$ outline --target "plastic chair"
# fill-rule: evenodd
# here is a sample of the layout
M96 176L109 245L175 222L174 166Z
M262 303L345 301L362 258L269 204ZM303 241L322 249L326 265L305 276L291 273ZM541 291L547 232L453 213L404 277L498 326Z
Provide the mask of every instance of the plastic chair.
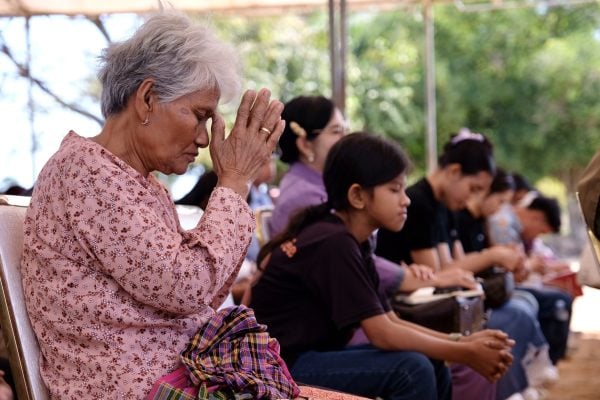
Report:
M265 245L270 239L269 228L268 223L272 215L273 211L273 206L263 206L255 210L256 228L256 237L261 247Z
M24 300L20 268L21 256L23 244L23 223L29 198L18 196L0 196L0 322L7 348L11 369L17 392L16 397L20 400L46 400L50 398L47 390L39 372L39 362L40 352L38 343L30 323Z

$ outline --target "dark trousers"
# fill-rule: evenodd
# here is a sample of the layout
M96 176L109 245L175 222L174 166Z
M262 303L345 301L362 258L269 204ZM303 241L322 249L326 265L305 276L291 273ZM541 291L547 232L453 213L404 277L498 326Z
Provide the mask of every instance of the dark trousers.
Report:
M379 397L389 400L451 400L452 384L449 371L443 361L433 360L420 353L405 351L383 351L368 345L361 345L346 348L338 351L328 351L324 352L310 351L301 354L289 370L296 382L329 388L371 398Z
M524 290L532 294L536 299L539 305L538 318L543 333L549 345L549 355L553 364L555 364L566 355L573 299L571 295L559 289L546 287L542 288L535 288L519 286L518 290Z

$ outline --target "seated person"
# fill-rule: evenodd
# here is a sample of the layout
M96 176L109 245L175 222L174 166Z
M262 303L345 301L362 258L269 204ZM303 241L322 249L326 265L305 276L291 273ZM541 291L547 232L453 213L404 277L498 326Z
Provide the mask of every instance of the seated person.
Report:
M538 193L534 186L522 175L518 173L514 172L510 174L513 178L514 184L514 191L513 196L510 202L513 206L525 206L529 204L534 197L536 197Z
M347 133L347 123L340 111L331 100L322 96L298 96L285 104L282 117L287 123L279 143L281 154L279 159L290 166L280 182L280 193L276 201L273 213L269 223L270 236L278 234L289 222L294 213L308 206L321 204L328 199L322 177L325 159L331 147ZM375 256L375 265L385 291L391 296L399 291L410 292L422 287L431 286L445 287L460 286L467 288L475 288L475 282L471 273L457 269L435 273L428 267L414 264L408 265L400 265Z
M269 221L269 229L271 237L275 236L285 228L293 214L309 205L320 204L326 200L326 194L322 181L322 175L326 157L331 147L347 133L347 123L341 112L330 99L320 96L299 96L285 103L282 117L287 123L279 143L281 151L280 160L290 166L282 178L279 186L280 190L273 213Z
M281 343L282 355L290 367L291 374L298 381L340 390L372 398L377 396L388 399L451 399L449 374L442 360L467 364L492 382L500 378L511 363L510 348L513 343L502 331L484 330L462 338L437 332L399 319L391 310L387 297L380 288L371 253L369 239L375 230L383 227L395 231L402 228L410 200L404 191L408 161L398 146L384 139L364 133L356 133L344 137L333 146L326 159L323 176L327 197L326 203L308 207L293 218L286 229L263 247L258 262L265 260L262 276L252 288L250 305L255 310L258 321L267 324L270 331ZM363 329L371 345L348 347L347 343L358 326Z
M535 196L531 197L525 206L516 206L512 207L508 204L504 204L498 211L488 217L489 237L492 244L516 245L523 248L529 257L528 266L531 271L541 275L568 270L568 265L556 261L551 250L541 242L540 236L547 234L559 232L561 223L560 208L557 199L546 197L535 192Z
M449 268L460 268L475 272L483 271L493 265L502 266L511 271L519 268L523 261L523 254L506 246L495 246L482 251L465 254L460 243L451 231L450 211L457 211L465 207L471 198L487 192L496 171L491 144L483 135L464 129L452 136L445 145L436 170L407 189L407 194L411 198L406 225L403 230L395 232L387 229L379 229L376 253L394 262L417 263L427 265L437 271ZM503 330L521 345L530 342L535 323L531 316L519 306L509 301L492 312L486 326ZM509 370L507 375L498 382L496 399L503 399L526 388L527 381L523 370L516 367ZM479 393L461 393L460 398L481 398ZM512 354L523 355L524 351Z
M409 216L405 230L394 232L384 229L378 230L376 254L398 263L402 262L409 263L414 262L432 267L436 271L456 267L474 272L478 272L494 264L502 266L510 270L517 268L522 262L522 254L505 246L496 246L479 253L472 253L466 256L459 254L460 259L453 259L452 254L454 243L450 230L449 211L456 211L465 207L470 197L487 191L495 173L495 163L493 157L491 143L482 135L465 130L453 135L440 156L438 169L408 188L407 192L412 202L408 210Z
M525 207L512 207L508 205L503 206L498 212L487 218L488 232L490 243L516 246L524 249L528 257L527 268L531 271L543 274L552 269L553 265L548 259L535 254L534 244L540 235L559 232L560 228L560 209L557 201L539 194ZM573 297L569 294L557 288L541 285L539 281L524 280L522 284L518 286L519 290L527 291L535 297L539 305L538 318L545 336L550 346L550 356L552 361L555 365L566 354ZM554 269L564 269L560 265Z
M200 176L192 189L184 196L174 203L178 205L189 205L198 207L204 211L206 208L211 195L218 182L218 176L214 170L207 170Z
M456 225L457 233L464 251L468 253L481 251L490 246L486 227L486 218L498 211L500 207L511 202L514 186L513 176L498 168L488 192L470 198L465 209L456 212ZM518 376L522 378L518 388L519 392L528 391L530 397L534 393L539 393L539 389L549 383L554 382L558 379L558 370L551 363L548 351L548 344L535 317L518 321L519 330L522 334L527 328L531 331L526 335L520 335L524 340L517 340L512 352L516 359L525 361L521 363L513 363L512 368L519 370ZM530 302L538 303L534 298L528 298L523 302L523 296L532 296L527 293L512 298L510 302L516 306L521 306L525 311L529 311ZM518 276L526 274L526 268L520 268L514 271L516 281L522 279ZM501 392L505 385L500 383L499 388ZM505 326L511 321L507 321L499 326ZM514 318L510 314L506 314L507 318ZM506 392L504 395L500 394L500 398L506 397Z
M269 90L248 91L243 95L234 126L226 138L224 118L216 111L220 100L236 98L241 81L236 54L230 46L221 42L210 30L175 12L162 12L148 19L130 39L112 45L105 51L99 76L102 86L101 105L106 122L98 135L87 139L71 131L39 174L24 224L24 249L21 268L26 307L41 349L40 373L53 399L108 398L145 399L156 381L179 366L179 356L195 333L216 315L215 309L223 302L241 265L254 228L253 214L245 202L249 184L275 149L284 124L280 116L284 104L270 98ZM210 151L218 183L196 228L186 231L181 228L170 195L152 172L183 174L202 148L209 146L207 122L211 121Z
M27 189L17 184L13 184L6 189L2 192L0 194L12 195L21 196L30 196L32 192L33 188Z
M347 122L331 100L321 96L299 96L286 103L281 117L288 121L279 143L282 161L290 165L280 182L280 191L269 225L271 235L279 233L289 221L294 213L308 206L320 204L328 199L322 176L324 161L332 145L345 135L347 130ZM472 272L457 268L434 272L429 267L412 263L410 265L391 262L381 257L374 256L374 263L383 289L388 296L392 296L399 292L411 292L419 288L428 286L445 287L454 287L459 286L471 289L476 285ZM468 390L473 390L473 380L478 380L480 376L472 370L460 371L461 382L455 381L454 388L468 387ZM368 341L362 329L358 329L351 340L351 344L364 343ZM480 379L490 393L495 387ZM481 393L486 390L481 388L477 392Z

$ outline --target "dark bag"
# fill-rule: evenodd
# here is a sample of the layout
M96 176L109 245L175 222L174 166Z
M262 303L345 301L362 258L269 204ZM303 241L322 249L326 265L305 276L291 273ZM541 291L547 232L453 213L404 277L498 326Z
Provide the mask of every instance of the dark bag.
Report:
M422 303L414 304L407 303L404 299L404 295L392 299L392 308L401 319L415 323L440 332L451 333L456 332L465 335L481 330L485 322L485 316L482 296L466 297L454 295L447 297Z
M486 308L498 308L511 298L515 287L513 273L500 267L493 266L475 275L480 279L485 295L484 304Z

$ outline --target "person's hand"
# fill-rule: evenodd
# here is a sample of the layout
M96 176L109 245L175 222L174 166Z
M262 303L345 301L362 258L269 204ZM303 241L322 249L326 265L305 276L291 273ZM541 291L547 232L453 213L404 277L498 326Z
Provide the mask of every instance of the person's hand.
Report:
M403 263L401 265L410 273L417 279L423 281L429 281L434 279L435 275L432 268L428 266L419 264L413 264L407 265Z
M435 274L434 282L434 286L439 288L458 286L469 289L476 289L478 284L477 283L472 272L461 268L453 267L443 269Z
M490 256L491 260L491 264L496 264L501 266L505 268L510 271L514 271L516 269L520 267L524 264L526 258L523 252L513 247L499 245L495 245L488 249Z
M512 363L513 357L510 351L515 342L507 336L504 332L496 330L483 330L460 339L470 346L470 356L463 362L490 381L494 382L501 378L508 369Z
M514 279L514 281L518 283L523 282L528 278L531 272L529 268L527 267L527 263L522 264L524 265L518 267L514 270L512 271Z
M544 275L548 277L552 277L559 276L565 274L571 273L572 271L570 267L569 263L562 260L557 259L555 260L545 260L545 268Z
M526 261L526 264L529 270L540 274L543 275L546 273L547 269L546 263L543 257L541 256L535 255L531 255L533 256L528 257Z
M500 330L492 329L485 329L473 333L468 336L464 336L461 340L468 342L483 340L488 340L490 348L502 349L506 349L510 350L514 345L515 341L509 337L506 333Z
M285 126L285 121L281 120L281 114L284 105L278 100L270 100L270 91L262 88L258 93L250 89L244 93L239 107L234 125L229 136L225 139L225 124L221 115L217 114L213 117L211 130L212 138L209 147L214 169L219 179L218 186L230 187L244 198L246 197L251 183L256 177L261 167L269 161Z

